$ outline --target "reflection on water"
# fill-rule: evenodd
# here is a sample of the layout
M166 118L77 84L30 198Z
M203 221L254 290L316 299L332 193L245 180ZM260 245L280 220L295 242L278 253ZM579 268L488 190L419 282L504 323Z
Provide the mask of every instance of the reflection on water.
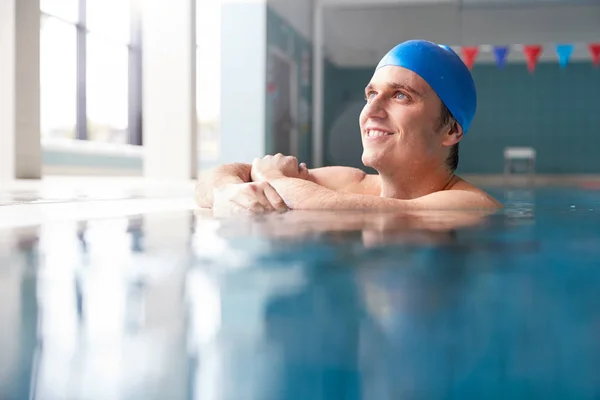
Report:
M600 397L600 357L598 305L600 244L597 209L600 195L579 198L577 213L567 206L551 210L539 205L539 192L505 192L506 209L494 216L467 212L434 212L409 214L297 212L278 215L216 219L204 212L141 215L130 218L53 223L34 228L0 231L0 399L269 399L575 398L594 399Z

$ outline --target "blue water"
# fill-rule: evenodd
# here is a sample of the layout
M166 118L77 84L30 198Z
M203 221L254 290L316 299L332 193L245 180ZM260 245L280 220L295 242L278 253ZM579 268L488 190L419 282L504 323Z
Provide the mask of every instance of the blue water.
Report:
M0 399L303 399L600 399L600 191L576 189L490 190L507 206L500 212L486 217L472 213L428 213L422 214L298 212L260 217L213 218L203 213L156 213L124 218L56 222L38 227L0 231Z

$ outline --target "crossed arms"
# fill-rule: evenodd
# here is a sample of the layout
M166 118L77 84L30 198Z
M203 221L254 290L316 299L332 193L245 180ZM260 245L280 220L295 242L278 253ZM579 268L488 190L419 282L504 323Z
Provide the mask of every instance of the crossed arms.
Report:
M450 209L489 209L498 208L498 203L479 190L450 190L432 193L416 199L404 200L379 197L380 185L377 175L368 175L357 169L345 167L328 167L308 170L303 164L299 165L294 157L278 155L255 160L253 164L230 164L222 166L202 176L199 180L196 188L195 199L198 207L232 211L244 211L258 212L285 211L289 209L306 210L342 210L365 209L396 210Z

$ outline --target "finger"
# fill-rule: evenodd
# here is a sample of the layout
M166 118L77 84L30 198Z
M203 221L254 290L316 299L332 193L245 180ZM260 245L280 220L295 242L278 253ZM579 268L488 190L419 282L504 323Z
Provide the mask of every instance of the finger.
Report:
M250 191L245 193L241 195L234 199L234 202L248 210L259 212L268 212L276 210L271 206L271 204L266 197L264 193L262 184L254 184L249 187Z
M261 214L266 212L273 211L272 207L269 204L268 208L264 206L260 203L259 202L255 202L248 210L249 211L256 214Z
M281 212L285 212L289 210L285 202L278 193L271 185L267 184L264 189L264 193L271 205L276 211Z
M303 163L299 166L298 173L300 179L310 180L310 173L308 167L306 166L307 165Z
M297 170L298 167L298 160L297 158L292 156L285 157L287 162L292 164Z
M275 211L277 207L274 206L271 201L267 194L267 190L270 189L274 190L271 185L267 181L263 181L251 188L253 192L253 199L261 203L266 211ZM275 194L279 197L276 191Z
M255 213L272 212L274 210L266 198L260 202L256 196L241 196L233 200L233 201L237 207L239 207L248 212Z
M270 204L265 198L260 200L256 197L243 196L243 197L234 199L235 204L244 209L253 212L260 212L275 211Z

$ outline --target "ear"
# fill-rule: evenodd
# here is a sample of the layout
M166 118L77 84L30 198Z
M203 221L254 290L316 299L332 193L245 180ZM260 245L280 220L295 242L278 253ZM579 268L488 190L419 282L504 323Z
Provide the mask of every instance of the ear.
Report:
M463 137L464 132L462 127L457 121L453 120L451 123L446 126L443 132L444 138L443 136L442 145L445 146L450 147L461 141Z

